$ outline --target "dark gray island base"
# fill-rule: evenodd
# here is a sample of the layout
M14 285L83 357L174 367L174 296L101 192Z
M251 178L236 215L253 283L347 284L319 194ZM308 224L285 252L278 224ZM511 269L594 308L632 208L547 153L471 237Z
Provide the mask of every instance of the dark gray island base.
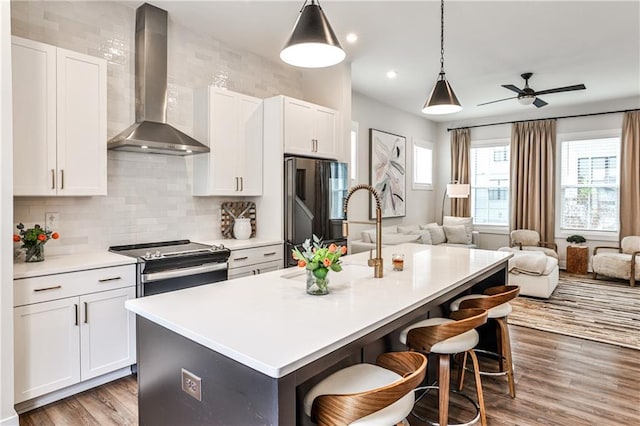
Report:
M385 324L363 336L279 378L271 377L214 351L137 314L137 330L139 423L144 426L173 425L275 425L288 426L305 423L301 402L307 390L325 376L345 366L364 361L371 362L380 353L394 349L395 340L388 335L423 317L429 310L472 288L477 291L493 285L504 285L507 281L507 258L449 291L432 299L400 317ZM202 402L182 390L182 369L187 370L202 379L201 386ZM255 333L260 333L261 324L257 322L254 326ZM297 336L282 336L294 340Z

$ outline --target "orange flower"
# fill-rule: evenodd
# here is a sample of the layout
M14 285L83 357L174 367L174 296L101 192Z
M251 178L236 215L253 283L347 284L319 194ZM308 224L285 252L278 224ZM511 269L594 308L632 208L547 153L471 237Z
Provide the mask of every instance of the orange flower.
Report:
M332 263L330 259L326 258L323 261L323 263L325 267L329 267Z
M306 266L306 262L303 260L298 260L298 264L297 262L298 267L302 267L301 268Z
M41 234L39 235L38 235L37 239L40 241L45 241L47 238L45 234Z
M341 254L343 255L347 253L347 247L345 246L341 246L340 249Z
M292 252L291 254L293 259L296 260L298 260L297 256L295 252Z
M20 241L20 237L18 235L14 234L13 236L13 240L14 242L18 242Z
M51 238L56 239L60 238L59 237L59 234L56 232L54 232L51 236Z
M332 253L336 252L337 248L338 248L336 244L332 243L328 248L328 250L331 254Z

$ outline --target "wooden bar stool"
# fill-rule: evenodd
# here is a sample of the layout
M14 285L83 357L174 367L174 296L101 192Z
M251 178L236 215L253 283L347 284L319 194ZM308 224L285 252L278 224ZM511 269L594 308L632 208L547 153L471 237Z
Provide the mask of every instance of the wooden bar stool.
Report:
M498 286L487 288L483 294L475 294L467 295L457 299L449 305L452 312L461 309L477 308L488 310L488 320L495 321L497 326L496 330L497 334L497 353L481 350L479 349L475 352L492 354L499 358L499 372L494 372L480 371L480 375L492 376L503 375L507 375L510 397L515 398L516 394L513 370L513 365L509 331L507 321L507 317L512 312L512 307L508 302L518 296L520 287L511 285L505 286ZM458 385L458 389L462 390L467 358L465 353L462 363ZM474 370L478 367L474 365Z
M354 365L335 372L314 386L304 398L304 410L313 422L321 426L351 425L365 426L402 424L403 420L410 414L414 403L414 388L422 382L426 373L427 358L418 352L396 352L381 354L376 361L376 365L363 363Z
M401 332L400 341L411 349L425 353L438 355L438 386L429 386L421 387L415 390L423 390L438 389L438 405L439 425L444 426L448 425L450 377L450 356L455 354L462 353L470 355L476 371L478 366L474 348L479 340L479 336L475 328L487 322L487 311L483 309L461 309L451 314L450 318L431 318L412 324ZM474 404L476 409L476 417L469 424L480 418L482 426L486 425L486 416L480 376L476 373L477 404L466 395L459 393ZM422 419L433 424L430 420Z

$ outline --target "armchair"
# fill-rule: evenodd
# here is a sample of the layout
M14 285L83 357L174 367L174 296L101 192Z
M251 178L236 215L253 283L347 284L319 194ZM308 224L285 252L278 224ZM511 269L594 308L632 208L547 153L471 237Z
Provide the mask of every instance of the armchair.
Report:
M640 280L640 236L628 236L623 238L619 247L614 247L600 246L594 248L594 253L592 257L592 269L595 280L598 274L628 280L630 281L630 286L634 288L636 280Z
M519 230L515 230L510 233L511 241L511 247L517 247L521 250L528 251L537 251L542 252L546 255L558 259L557 248L557 244L554 242L546 242L540 240L540 235L537 231L521 229Z

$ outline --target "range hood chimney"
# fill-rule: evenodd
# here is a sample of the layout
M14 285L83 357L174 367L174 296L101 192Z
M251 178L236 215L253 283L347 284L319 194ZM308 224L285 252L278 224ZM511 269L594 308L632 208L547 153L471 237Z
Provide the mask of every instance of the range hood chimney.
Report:
M135 60L135 72L136 122L113 138L107 144L108 149L146 153L177 155L186 155L209 152L209 148L186 134L166 123L167 93L167 25L168 15L166 11L146 3L136 9Z

